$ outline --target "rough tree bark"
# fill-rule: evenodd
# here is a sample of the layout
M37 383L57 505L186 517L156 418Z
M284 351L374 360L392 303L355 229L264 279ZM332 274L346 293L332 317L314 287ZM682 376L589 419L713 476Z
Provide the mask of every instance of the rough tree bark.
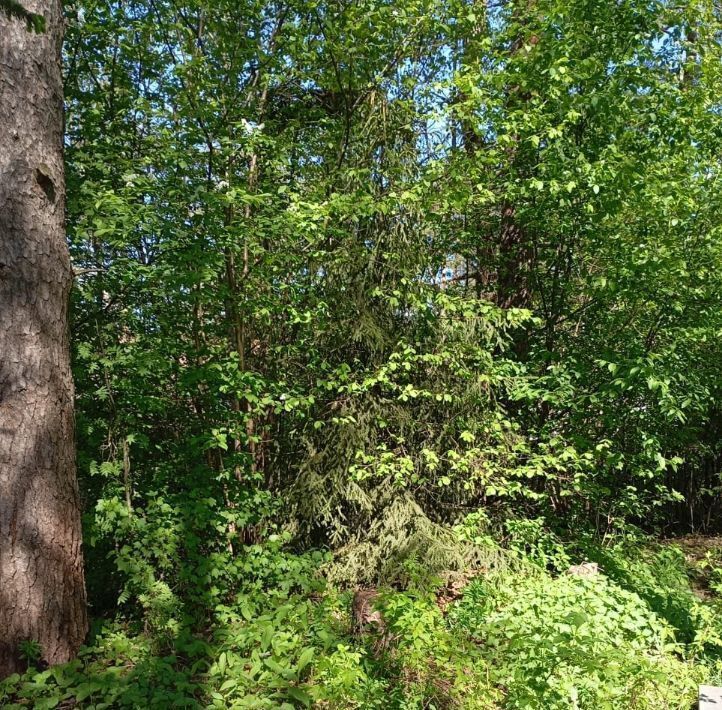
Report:
M72 274L64 233L64 200L61 50L63 21L60 0L24 0L24 9L45 17L45 32L31 32L24 21L0 11L0 678L24 667L18 647L25 640L40 643L43 661L53 664L69 660L77 651L87 630L86 604L82 562L79 500L75 471L73 405L73 388L69 363L68 303Z

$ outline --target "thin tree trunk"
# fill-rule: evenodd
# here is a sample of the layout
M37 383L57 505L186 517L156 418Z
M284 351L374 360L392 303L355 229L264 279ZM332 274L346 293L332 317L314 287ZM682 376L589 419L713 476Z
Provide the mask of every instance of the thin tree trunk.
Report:
M43 660L53 665L73 658L87 631L86 603L82 562L79 498L75 472L73 402L68 333L68 302L72 276L64 231L64 183L62 149L62 85L60 64L63 21L60 0L26 0L26 10L45 16L45 33L30 33L25 23L0 12L0 268L0 677L24 668L19 647L24 640L40 643Z
M236 350L239 360L240 371L245 372L247 367L246 352L249 338L247 317L238 304L239 296L243 296L247 286L250 270L248 235L244 232L243 243L241 279L238 279L233 250L229 247L225 253L226 279L229 292L228 315L232 340L231 345ZM259 461L259 453L256 443L256 420L251 414L248 400L235 398L232 409L237 412L244 411L251 473L255 475ZM247 184L249 195L256 192L259 175L259 154L254 151L250 157L248 171ZM282 9L269 39L268 57L272 57L276 49L276 42L287 16L288 7ZM268 87L264 86L260 93L256 113L260 125L265 118L268 98ZM258 67L250 83L248 101L250 105L261 77L261 71ZM252 214L251 204L246 204L244 211L245 229L248 230ZM228 228L232 225L234 218L233 206L229 206L226 214L225 223ZM233 179L233 165L229 164L227 172L227 180L230 186ZM234 442L234 450L240 453L241 443L237 437ZM241 480L240 468L236 466L236 479Z

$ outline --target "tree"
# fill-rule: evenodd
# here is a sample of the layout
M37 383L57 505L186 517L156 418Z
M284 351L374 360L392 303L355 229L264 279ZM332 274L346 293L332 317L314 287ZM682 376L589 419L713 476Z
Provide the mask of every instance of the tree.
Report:
M69 354L68 305L72 274L64 230L63 99L60 61L63 23L60 0L35 0L27 10L43 17L45 32L31 32L16 14L0 11L0 108L4 124L0 136L0 376L0 630L0 678L20 668L23 642L39 643L42 660L51 664L68 661L76 652L88 629L82 560L79 496L75 473L73 391Z
M204 555L239 552L238 540L262 526L257 513L242 512L251 495L276 493L306 542L350 550L349 540L374 534L408 551L400 520L446 525L476 507L502 515L565 513L601 525L662 502L661 482L678 457L686 456L717 397L719 302L718 247L719 122L715 28L696 33L696 51L685 50L688 33L659 28L718 27L693 8L635 0L617 5L565 0L415 0L351 3L98 2L68 2L66 141L69 237L74 263L94 276L77 278L74 306L80 475L90 500L98 500L89 537L99 541L88 589L112 603L106 556L127 553L130 526L151 543L148 506L169 503L186 531L189 499L204 502ZM169 578L153 572L159 549L148 543L144 578L127 575L125 599ZM364 551L363 573L378 573ZM124 557L117 568L136 570L135 561ZM399 567L387 549L379 558Z

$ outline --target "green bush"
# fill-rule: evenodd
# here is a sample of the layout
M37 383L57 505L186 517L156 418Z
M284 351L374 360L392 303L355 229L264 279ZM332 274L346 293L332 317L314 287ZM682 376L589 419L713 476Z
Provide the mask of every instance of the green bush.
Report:
M600 575L588 579L565 574L556 578L541 574L490 580L480 579L471 584L454 615L454 623L475 638L492 670L492 677L506 692L506 708L633 708L688 707L693 698L699 672L678 658L680 648L669 625L648 608L639 596L621 588Z
M449 628L436 603L436 596L432 592L411 591L387 595L382 604L386 628L386 650L379 662L391 669L399 692L398 707L471 708L494 708L499 694L490 683L487 663L474 642L459 629Z

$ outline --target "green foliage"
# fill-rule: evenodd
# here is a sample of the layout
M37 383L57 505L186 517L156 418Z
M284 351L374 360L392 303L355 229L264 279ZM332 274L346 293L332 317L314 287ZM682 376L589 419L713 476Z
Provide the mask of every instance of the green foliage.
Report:
M233 518L236 497L271 490L284 504L282 519L303 546L329 546L341 552L331 574L337 580L393 581L398 560L426 554L430 570L464 566L475 553L452 543L448 531L463 511L488 505L497 521L553 515L603 533L630 517L662 517L676 498L667 481L712 423L718 390L720 309L718 215L719 112L715 110L719 73L716 10L708 3L687 7L631 2L612 7L544 0L529 8L514 2L483 10L458 1L412 0L396 8L371 0L349 6L320 3L265 4L78 3L67 4L66 79L69 240L79 276L73 302L81 480L88 502L116 498L142 510L156 496L215 500ZM687 41L686 27L705 26Z
M24 640L19 647L21 657L30 665L34 664L41 659L42 653L42 649L39 643L33 640Z
M707 626L716 621L717 600L694 601L680 556L673 548L646 547L639 541L626 558L622 542L596 551L634 569L639 591L624 588L623 579L600 574L586 577L544 571L535 552L527 559L515 544L519 568L497 566L471 580L458 603L441 606L445 586L412 583L407 591L383 590L375 607L383 613L384 626L355 637L351 634L350 597L324 585L312 565L280 551L266 553L262 566L282 569L286 585L252 586L216 607L199 634L184 623L170 639L165 628L148 626L143 633L126 624L106 623L96 628L92 643L72 664L13 676L0 685L2 707L53 707L73 699L84 707L177 707L484 708L686 708L695 696L697 683L719 680L722 668ZM676 590L679 606L684 592L697 635L691 639L664 616L667 607L654 608L663 593ZM422 565L408 572L410 580L426 574ZM574 548L567 548L568 559L574 559Z
M0 705L50 708L74 700L82 707L635 708L683 707L699 680L720 678L719 557L712 553L697 570L708 598L700 600L690 586L688 563L672 545L656 545L632 527L681 526L678 503L714 505L718 474L722 312L720 18L716 3L561 1L482 3L459 0L233 2L226 0L66 1L65 83L68 240L77 276L71 304L80 490L83 499L87 581L96 630L76 663L40 671L36 649L27 648L28 672L3 683ZM384 629L354 636L349 615L351 588L377 584ZM602 574L585 579L566 574L573 562L597 561ZM460 602L458 584L473 577Z
M386 632L389 638L388 646L381 660L382 664L390 664L400 679L400 696L397 702L399 707L437 707L494 708L501 694L489 683L489 668L477 646L466 636L448 628L438 607L434 593L412 592L391 594L381 606L387 627Z
M683 634L679 633L639 595L618 585L602 574L588 577L563 574L555 578L539 571L522 576L499 575L474 581L466 590L463 600L453 614L454 625L465 630L480 643L484 657L490 665L493 680L507 689L506 708L624 708L688 707L695 697L697 683L710 675L710 668L681 661ZM652 575L655 567L639 563L637 569ZM693 640L687 648L691 651L698 645Z
M586 555L599 563L605 574L617 584L641 597L655 614L666 621L675 630L676 638L686 644L688 655L704 657L714 661L722 651L722 626L717 618L716 605L705 604L695 594L690 585L691 571L681 549L673 545L656 545L636 534L623 537L612 545L602 547L594 544L586 548Z
M387 683L370 675L368 652L365 648L357 648L350 644L339 643L335 648L329 650L320 658L315 670L315 684L311 696L318 707L375 708L389 707L390 700L387 690Z
M505 522L505 529L508 536L507 545L520 559L534 563L542 568L561 572L566 570L570 564L570 557L562 540L548 529L545 519L540 518L534 519L510 519Z

